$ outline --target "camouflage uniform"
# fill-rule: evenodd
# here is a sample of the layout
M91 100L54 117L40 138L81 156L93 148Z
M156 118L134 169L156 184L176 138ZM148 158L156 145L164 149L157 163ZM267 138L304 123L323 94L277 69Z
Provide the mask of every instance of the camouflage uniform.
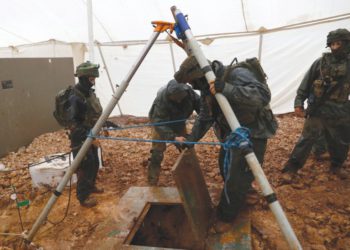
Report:
M321 155L327 152L327 144L324 132L322 132L320 136L316 141L315 144L313 144L311 152L313 153L316 158L316 159L321 160Z
M331 171L339 171L347 157L350 134L350 103L348 99L350 92L350 57L348 53L350 34L347 30L339 29L329 33L327 41L328 46L334 41L343 40L344 37L339 38L338 33L346 34L343 46L343 54L325 53L318 59L314 62L304 77L298 89L294 107L303 107L306 99L308 100L308 108L306 112L307 116L301 136L295 146L287 163L282 172L289 172L296 173L305 163L313 145L319 138L324 133L331 160Z
M71 95L69 99L70 105L70 118L73 124L70 129L70 138L74 158L79 151L89 132L93 127L100 116L102 112L102 107L92 88L92 84L88 80L87 76L93 76L98 77L98 67L95 65L88 62L82 64L77 67L77 75L79 78L79 82L74 87L73 95ZM82 161L77 171L78 182L77 183L77 199L82 203L89 197L90 193L94 190L96 178L99 166L99 162L97 148L95 145L91 145L88 151ZM91 72L84 72L80 75L79 73L83 67L94 67L93 75Z
M171 80L168 84L159 90L155 99L149 112L149 118L152 123L159 123L187 119L192 115L193 111L199 112L199 95L194 92L191 87L184 84L180 84L174 80ZM166 149L166 143L160 142L152 142L151 156L149 160L148 173L148 183L155 186L158 181L161 165L164 156L164 152ZM186 136L186 125L185 120L181 122L171 123L158 126L155 126L152 131L152 140L173 140L177 136Z
M237 118L242 126L250 129L253 148L258 160L262 164L266 148L267 140L275 134L277 127L277 123L269 106L271 95L267 84L258 81L256 76L249 70L243 67L239 67L229 70L217 61L213 61L212 67L216 76L223 84L222 94L226 97ZM178 81L188 81L195 88L200 89L201 93L201 109L198 117L195 122L192 132L188 137L188 141L198 141L204 136L212 125L216 135L221 142L225 141L226 137L231 134L231 130L215 98L210 94L208 85L204 77L195 78L187 77L185 71L194 73L195 69L186 70L186 60L181 66L179 71L175 75ZM226 198L224 192L222 192L217 211L217 215L221 221L232 221L237 215L241 207L244 205L247 192L254 178L240 149L234 148L230 150L233 155L230 168L230 177L227 183L227 192L230 200L230 204ZM219 163L220 171L223 177L224 159L224 149L221 147L219 155ZM200 70L198 66L196 70Z

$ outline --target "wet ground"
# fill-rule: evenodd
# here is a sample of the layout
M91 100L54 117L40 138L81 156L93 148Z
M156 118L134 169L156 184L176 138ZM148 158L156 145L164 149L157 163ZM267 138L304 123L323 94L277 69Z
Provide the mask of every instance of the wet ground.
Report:
M325 249L350 249L350 163L348 159L344 164L349 177L344 180L329 172L329 158L326 154L321 162L311 156L297 177L291 178L284 176L280 172L301 132L303 119L288 115L277 116L280 127L276 136L269 141L264 164L264 169L268 179L276 192L282 206L304 249L320 250ZM75 188L72 189L68 213L63 222L57 225L47 222L41 227L34 239L35 244L46 249L83 249L86 242L97 226L105 220L109 210L114 209L122 195L132 186L147 186L146 177L150 143L103 140L101 144L103 151L104 168L99 172L97 184L105 190L104 194L94 195L100 203L95 207L90 209L81 207L75 197ZM41 210L45 205L51 194L49 187L38 189L32 188L31 179L27 167L29 163L37 162L43 156L55 153L69 151L68 135L62 130L56 132L44 134L38 137L29 145L0 158L0 162L8 168L21 170L0 174L0 249L19 249L24 248L19 236L11 234L21 234L22 229L15 203L10 197L15 186L19 200L29 199L31 204L20 208L23 229L30 229ZM251 211L253 249L288 249L273 215L262 198L250 197L247 209ZM212 200L216 205L222 186L222 181L217 165L218 146L209 146L197 145L196 149ZM170 145L167 150L162 169L159 186L175 186L171 170L179 153L175 147ZM67 188L57 202L49 215L49 222L58 222L64 217L69 197L69 189ZM150 138L150 127L145 127L111 132L111 136L138 138ZM127 117L114 119L123 126L148 122L145 118ZM214 135L211 130L203 140L215 141Z

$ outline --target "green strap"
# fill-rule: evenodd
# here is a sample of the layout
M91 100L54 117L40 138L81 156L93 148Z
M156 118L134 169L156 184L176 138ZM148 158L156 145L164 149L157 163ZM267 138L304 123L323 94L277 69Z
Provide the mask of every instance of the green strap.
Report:
M25 200L17 202L17 207L20 207L27 206L31 203L30 202L29 200Z

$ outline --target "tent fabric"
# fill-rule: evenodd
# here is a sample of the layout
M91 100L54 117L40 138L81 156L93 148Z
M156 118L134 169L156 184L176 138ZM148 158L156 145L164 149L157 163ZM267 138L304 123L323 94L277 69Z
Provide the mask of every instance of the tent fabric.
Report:
M293 110L293 103L297 88L303 76L313 61L325 51L326 37L329 31L339 28L346 28L350 30L350 2L346 0L312 0L306 1L248 0L220 1L220 5L214 1L190 1L150 0L141 1L133 0L93 0L94 30L95 40L99 42L106 68L96 45L94 50L95 62L101 64L101 77L97 80L96 91L104 108L111 98L112 91L106 72L107 68L114 85L122 81L143 49L146 40L151 36L153 29L150 22L154 20L174 21L169 7L175 5L186 14L193 33L201 42L201 47L209 60L220 60L227 65L236 57L240 60L250 57L259 57L268 76L268 81L272 94L271 106L275 113L285 113ZM86 44L88 42L86 2L82 0L65 0L58 2L43 0L29 1L4 1L5 10L0 27L0 57L73 57L75 67L89 56ZM146 116L159 88L172 79L175 70L187 55L177 46L169 43L166 34L162 34L141 65L119 103L123 113L128 114ZM116 107L112 114L117 116L120 112Z
M103 42L112 41L143 40L149 38L149 25L152 20L174 21L169 7L175 5L181 9L184 14L188 14L189 23L195 35L216 34L220 33L254 31L262 27L270 29L296 23L334 16L350 12L350 4L348 0L295 0L291 1L269 0L222 0L218 2L210 0L203 0L199 2L195 0L98 0L92 1L94 21L94 39ZM0 47L5 46L33 43L52 39L70 42L88 42L86 0L63 0L59 1L47 0L16 0L6 1L1 1L2 11L0 30Z

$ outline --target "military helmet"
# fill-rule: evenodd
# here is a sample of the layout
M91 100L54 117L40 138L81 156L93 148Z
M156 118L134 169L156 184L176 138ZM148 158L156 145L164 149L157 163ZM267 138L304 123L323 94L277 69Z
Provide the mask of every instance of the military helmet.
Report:
M187 85L183 83L179 83L175 80L171 80L168 84L166 89L168 98L171 100L176 101L180 101L188 95L188 91L190 90L190 87Z
M327 36L327 47L329 47L332 42L339 41L350 41L350 32L346 29L336 29L336 30L329 32L329 34Z
M204 75L195 57L193 56L189 56L184 60L180 66L180 68L174 75L174 77L178 83L184 83L192 81L196 79L198 79L204 76Z
M91 76L95 77L99 77L99 72L98 70L100 66L98 64L94 64L89 61L87 61L77 66L75 76L78 77L86 76L89 77Z

